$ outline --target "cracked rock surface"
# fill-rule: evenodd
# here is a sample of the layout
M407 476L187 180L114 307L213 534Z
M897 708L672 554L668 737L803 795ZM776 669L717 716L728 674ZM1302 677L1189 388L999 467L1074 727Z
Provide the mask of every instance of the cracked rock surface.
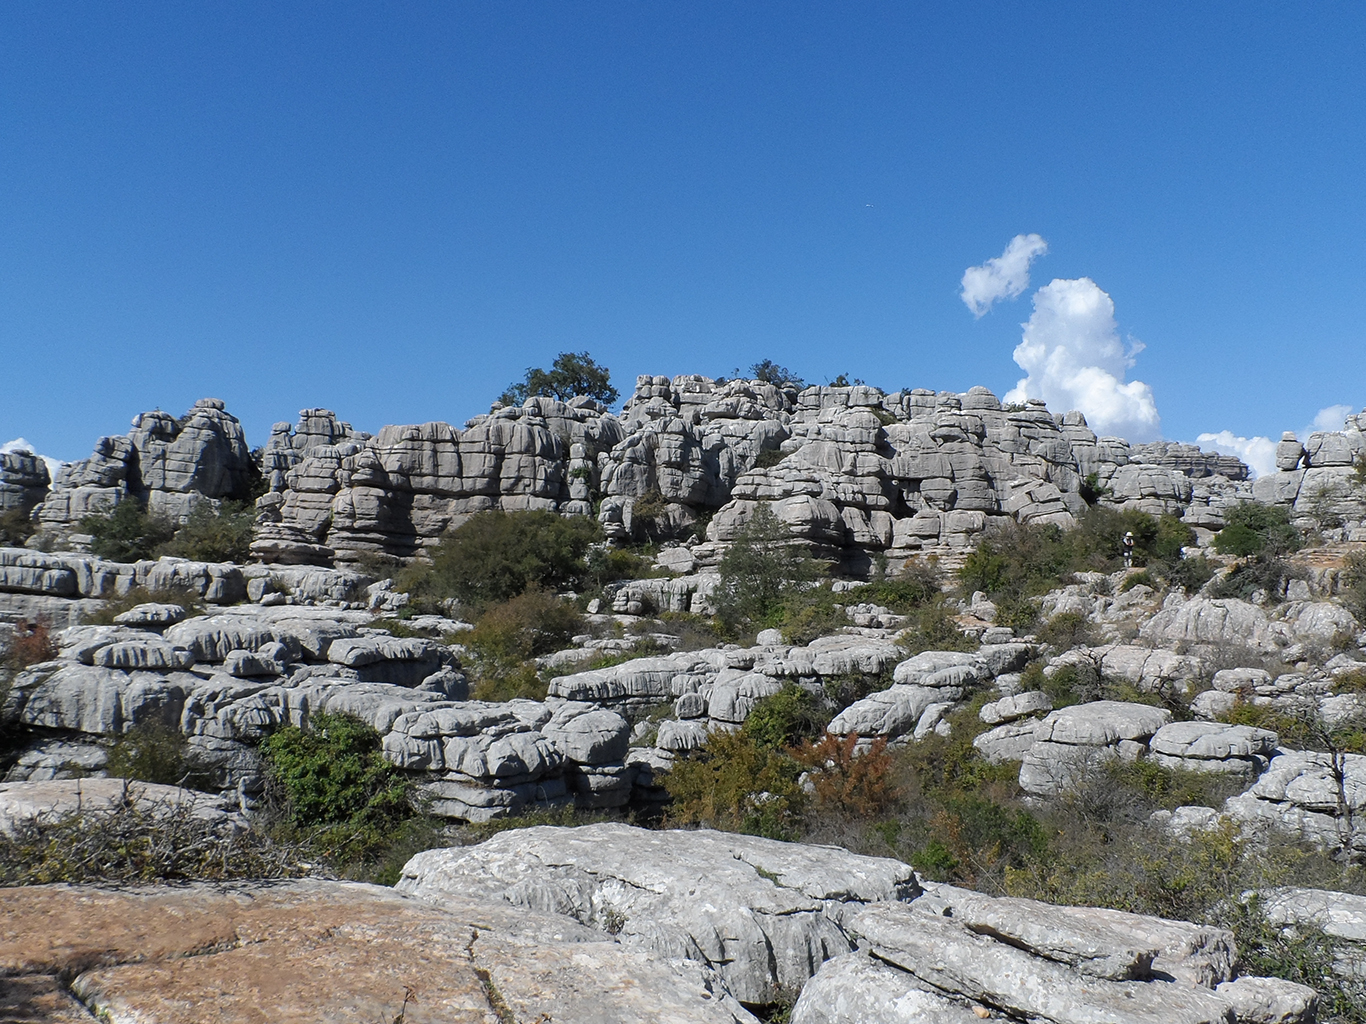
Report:
M755 1021L701 964L674 962L640 949L628 949L567 918L465 898L448 897L440 907L361 883L302 880L281 883L120 889L56 885L0 890L0 1017L6 1021L135 1021L159 1024L257 1024L391 1021L402 1012L404 1024L506 1024L508 1020L630 1024L649 1021L667 1024L741 1024Z
M544 826L503 833L476 847L425 851L406 864L398 889L436 903L471 896L502 901L532 910L564 914L617 935L624 944L663 956L692 958L713 966L735 997L750 1004L772 1003L782 990L799 989L829 957L850 951L854 946L843 925L848 915L868 902L911 899L921 891L911 867L895 860L855 855L838 848L784 843L757 837L710 831L647 831L615 823L572 828Z

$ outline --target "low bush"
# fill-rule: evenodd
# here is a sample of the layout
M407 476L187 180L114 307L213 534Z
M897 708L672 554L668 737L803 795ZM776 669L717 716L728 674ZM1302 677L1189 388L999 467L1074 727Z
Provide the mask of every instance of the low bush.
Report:
M118 562L133 562L152 558L157 549L171 540L176 531L175 525L163 517L149 514L136 499L127 496L111 512L86 516L80 522L81 530L92 536L91 551L99 557Z
M825 734L817 741L807 739L792 752L795 760L806 769L817 814L831 812L854 817L877 817L888 811L899 800L899 791L893 779L894 763L884 738L875 740L867 751L857 752L858 736L837 737Z
M1234 507L1225 514L1225 525L1215 537L1214 546L1221 553L1242 557L1263 553L1272 558L1298 550L1303 544L1303 537L1290 521L1290 510L1284 506L1249 502Z
M127 799L110 812L73 813L56 818L33 818L13 823L7 830L0 830L0 885L147 883L155 881L219 881L300 877L309 872L302 848L274 840L258 829L238 831L196 816L189 802L152 808Z
M1263 593L1269 601L1275 602L1283 597L1287 581L1300 574L1281 558L1262 554L1235 565L1227 574L1213 582L1209 592L1214 598L1235 598L1249 601L1259 592Z
M211 781L211 775L192 754L184 736L179 729L159 723L144 723L136 726L118 738L110 749L106 768L110 776L151 783L182 786L193 789L207 788Z
M1039 639L1060 651L1066 651L1081 646L1093 646L1098 640L1097 631L1086 615L1079 612L1063 612L1053 616L1038 631Z
M136 587L123 596L104 600L96 610L84 615L83 624L100 625L111 625L116 617L143 603L156 603L178 605L185 610L187 617L204 614L205 607L201 596L184 589L160 589L152 590L142 587Z
M949 610L941 604L933 604L920 609L912 618L912 624L897 637L897 644L907 651L908 656L928 650L969 652L977 650L979 642L963 632Z
M776 517L767 504L761 504L724 554L719 566L720 582L712 597L719 620L730 630L745 624L760 628L779 625L785 604L796 590L805 589L817 577L817 567L796 545L786 526Z
M802 766L787 753L761 743L743 731L712 730L703 750L677 760L663 782L672 800L666 820L673 825L696 825L790 840L796 836L797 818L806 800L797 783Z
M479 613L492 605L515 597L534 587L554 591L581 587L588 577L585 559L591 545L602 538L597 521L587 517L564 517L546 511L514 512L489 511L478 513L458 527L447 532L431 552L431 562L416 562L396 576L396 587L410 594L419 607L438 610L451 598Z
M36 526L25 512L17 508L0 512L0 547L6 546L21 547L36 531Z
M785 748L822 736L830 717L821 698L796 684L788 683L778 693L758 700L742 727L745 733L758 744L772 748Z
M100 557L119 562L133 562L168 555L209 562L247 562L255 527L255 511L250 503L225 500L217 504L203 503L196 506L183 525L177 525L165 517L148 513L137 499L128 496L110 512L86 516L80 522L81 529L92 536L91 552Z
M10 640L0 656L0 672L16 673L32 665L52 660L58 656L58 649L47 624L21 619L14 625Z
M511 599L491 606L477 621L474 629L461 635L460 642L481 661L503 663L518 662L555 651L567 646L571 638L584 630L583 618L572 604L544 591L537 589L527 591Z
M410 786L396 767L382 757L379 734L367 724L349 715L315 714L307 730L287 726L264 739L261 747L279 834L304 845L341 871L356 870L383 858L403 824L417 815L410 798Z
M168 542L155 549L155 555L167 554L199 561L246 563L250 558L250 546L254 538L256 515L254 506L249 503L224 500L216 507L207 503L198 504Z
M1167 564L1159 570L1162 577L1169 585L1180 588L1190 595L1198 592L1217 573L1217 566L1203 555L1197 555Z

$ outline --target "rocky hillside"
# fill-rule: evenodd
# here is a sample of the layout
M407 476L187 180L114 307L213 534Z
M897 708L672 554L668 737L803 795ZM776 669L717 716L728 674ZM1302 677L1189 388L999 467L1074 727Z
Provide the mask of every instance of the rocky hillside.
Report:
M80 533L80 519L133 496L155 513L182 519L198 501L259 495L256 557L271 562L318 564L353 561L367 551L408 558L476 511L546 509L569 515L596 515L612 540L687 539L703 563L716 561L715 545L730 540L758 503L770 503L791 531L852 571L866 571L873 556L950 555L970 546L994 516L1068 525L1096 497L1112 507L1175 514L1197 528L1218 528L1228 505L1253 498L1292 505L1299 512L1359 525L1366 511L1347 485L1354 460L1366 451L1366 436L1353 416L1341 432L1314 434L1304 447L1288 435L1279 450L1280 472L1252 483L1239 460L1171 442L1132 446L1121 439L1096 437L1079 413L1054 414L1037 402L1007 409L984 387L961 394L921 390L887 393L869 386L791 388L753 381L643 376L618 416L585 397L567 403L538 397L473 418L461 430L444 423L385 427L372 437L322 409L302 410L298 424L278 423L264 446L250 453L240 425L217 400L205 399L179 420L166 412L140 413L128 435L100 438L90 458L67 466L51 481L41 459L20 453L0 455L0 503L31 516L55 542Z
M0 1011L13 1020L753 1021L1366 1022L1366 487L1353 463L1366 448L1356 417L1343 432L1282 445L1282 471L1251 482L1239 463L1172 444L1134 448L1036 406L1008 411L981 388L957 395L643 377L619 418L587 402L529 401L453 427L388 427L372 438L313 409L254 454L221 403L201 402L183 421L151 413L51 481L35 456L4 455L4 502L42 527L28 547L0 547ZM87 516L131 500L171 519L256 494L255 561L113 560L82 551ZM1120 557L1123 532L1139 535L1130 567Z

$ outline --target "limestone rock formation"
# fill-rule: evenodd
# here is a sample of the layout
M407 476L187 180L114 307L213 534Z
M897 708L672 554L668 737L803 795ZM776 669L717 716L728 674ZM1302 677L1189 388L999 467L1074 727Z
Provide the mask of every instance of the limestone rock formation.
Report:
M108 512L129 496L144 503L150 512L180 521L205 499L248 498L258 469L251 458L240 422L227 412L219 399L202 399L180 419L159 410L136 415L128 435L100 438L90 458L63 465L42 503L35 510L35 518L46 529L60 533L71 532L86 515Z
M623 944L662 956L685 957L712 966L739 1001L760 1005L773 1002L781 991L799 989L828 958L853 948L842 924L854 909L872 901L913 899L920 891L912 869L898 861L854 855L836 848L808 846L713 831L647 831L624 825L606 824L569 828L542 826L501 834L476 847L418 853L405 867L398 889L441 905L450 897L499 900L535 911L563 914L616 935Z

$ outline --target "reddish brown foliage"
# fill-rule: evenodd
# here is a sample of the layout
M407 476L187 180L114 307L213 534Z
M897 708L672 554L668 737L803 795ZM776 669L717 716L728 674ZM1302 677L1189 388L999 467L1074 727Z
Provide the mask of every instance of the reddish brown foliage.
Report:
M17 669L21 669L56 658L58 654L57 647L51 637L49 628L45 623L20 620L15 626L7 660Z
M893 762L884 739L877 739L866 752L856 753L858 737L854 735L842 737L826 735L817 743L807 741L793 751L794 758L807 767L817 805L824 809L838 811L857 817L877 816L886 812L900 797L891 777Z

